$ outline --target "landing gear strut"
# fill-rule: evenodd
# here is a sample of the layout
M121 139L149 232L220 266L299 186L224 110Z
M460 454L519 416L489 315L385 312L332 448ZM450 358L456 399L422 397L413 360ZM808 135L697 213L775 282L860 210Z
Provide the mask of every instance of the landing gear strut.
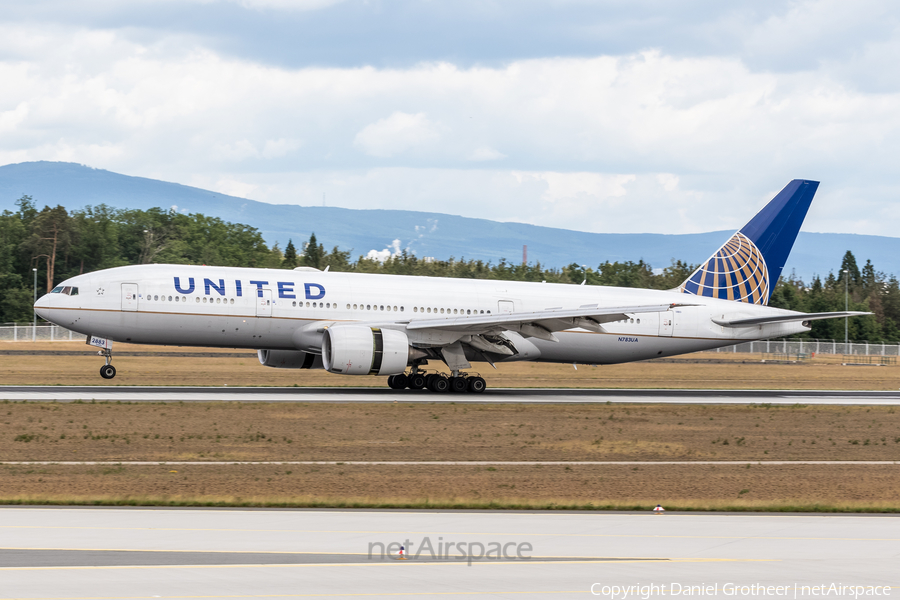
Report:
M100 368L100 374L102 378L107 379L115 378L116 372L115 366L111 365L112 356L112 352L109 347L98 352L98 355L105 356L106 364Z

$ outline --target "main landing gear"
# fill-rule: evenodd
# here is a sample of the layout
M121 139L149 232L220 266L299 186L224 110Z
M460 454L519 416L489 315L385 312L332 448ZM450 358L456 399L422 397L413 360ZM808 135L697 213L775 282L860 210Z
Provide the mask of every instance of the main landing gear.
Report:
M414 390L418 390L426 388L430 391L436 393L444 393L448 392L459 393L483 393L486 388L486 382L482 377L456 371L452 372L450 378L440 373L425 374L417 370L415 370L407 374L399 374L388 377L387 383L391 389L399 390L407 388Z
M100 374L103 379L111 379L115 377L116 373L116 369L112 364L111 366L112 354L111 349L107 348L98 352L98 356L105 356L106 364L100 368Z

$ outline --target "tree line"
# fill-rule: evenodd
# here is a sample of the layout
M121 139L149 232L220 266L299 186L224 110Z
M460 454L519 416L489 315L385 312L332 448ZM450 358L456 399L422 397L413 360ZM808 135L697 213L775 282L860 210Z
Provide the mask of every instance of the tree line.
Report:
M381 262L361 256L352 259L352 251L333 247L330 251L312 234L298 249L291 239L282 251L277 243L269 247L256 228L194 213L188 214L157 208L146 210L113 208L102 204L69 212L63 206L37 208L32 197L24 196L16 202L17 210L0 212L0 322L28 322L32 319L33 279L36 269L39 295L52 289L55 284L77 274L124 265L158 263L279 268L312 267L334 271L578 284L669 290L678 286L698 267L676 259L660 270L643 261L608 262L586 268L574 263L562 268L546 268L539 263L519 264L502 259L497 263L464 259L431 260L404 251ZM769 305L808 313L844 310L846 288L849 310L873 311L873 316L850 319L849 338L856 341L900 343L900 285L896 277L876 270L869 259L860 270L853 254L847 251L837 272L805 282L793 275L783 276L774 289ZM814 321L812 331L800 337L827 339L844 339L843 319Z

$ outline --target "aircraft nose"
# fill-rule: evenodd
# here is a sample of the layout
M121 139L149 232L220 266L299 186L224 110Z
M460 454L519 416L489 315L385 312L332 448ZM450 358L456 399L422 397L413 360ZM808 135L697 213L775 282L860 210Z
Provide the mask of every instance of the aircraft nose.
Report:
M45 294L38 299L34 304L34 310L37 315L46 320L48 320L49 313L50 303L51 298L49 294Z

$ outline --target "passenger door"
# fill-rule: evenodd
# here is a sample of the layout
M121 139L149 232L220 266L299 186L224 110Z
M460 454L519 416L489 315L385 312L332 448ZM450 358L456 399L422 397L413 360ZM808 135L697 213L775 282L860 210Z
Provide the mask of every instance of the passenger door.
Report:
M138 285L133 283L123 283L121 286L121 311L137 311L138 307Z
M675 313L672 310L660 313L659 336L665 337L669 337L673 336L674 330Z

